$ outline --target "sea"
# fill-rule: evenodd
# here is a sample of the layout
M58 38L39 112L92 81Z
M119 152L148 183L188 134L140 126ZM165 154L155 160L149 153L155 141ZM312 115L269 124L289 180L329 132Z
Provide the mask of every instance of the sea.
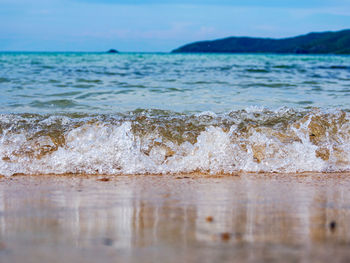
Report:
M61 53L1 52L0 57L0 174L6 176L21 174L169 174L189 173L216 174L233 174L245 172L284 173L323 172L339 172L350 171L350 56L322 55L223 54L108 53Z

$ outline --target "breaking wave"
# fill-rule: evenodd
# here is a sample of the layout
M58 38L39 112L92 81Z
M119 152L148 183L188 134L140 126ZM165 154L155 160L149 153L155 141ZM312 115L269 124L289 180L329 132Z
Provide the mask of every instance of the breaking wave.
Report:
M166 174L196 172L215 174L222 173L251 172L303 172L307 171L322 172L350 171L350 113L340 110L323 110L319 109L301 110L282 108L275 111L253 107L221 114L206 112L191 115L159 110L138 110L122 114L104 115L64 114L60 115L12 114L0 114L0 174L7 176L15 174L63 174L67 173L80 174Z

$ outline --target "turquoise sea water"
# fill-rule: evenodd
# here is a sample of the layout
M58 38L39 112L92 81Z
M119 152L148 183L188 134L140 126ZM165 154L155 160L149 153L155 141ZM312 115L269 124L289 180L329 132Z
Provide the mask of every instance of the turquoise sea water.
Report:
M350 56L304 56L282 55L254 55L206 54L200 55L192 54L114 54L92 53L0 53L0 112L7 113L21 112L40 113L66 112L109 113L123 112L138 109L160 109L181 112L192 112L211 111L215 113L241 109L251 105L272 108L285 106L301 108L310 107L337 107L350 110Z
M350 56L213 54L143 54L139 53L117 54L91 53L0 53L0 174L9 175L17 173L173 173L198 171L212 173L233 173L239 171L291 172L314 171L350 171L350 75Z

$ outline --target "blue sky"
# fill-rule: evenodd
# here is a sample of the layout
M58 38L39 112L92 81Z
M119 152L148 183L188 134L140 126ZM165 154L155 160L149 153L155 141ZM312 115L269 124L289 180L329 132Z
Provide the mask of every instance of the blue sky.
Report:
M230 0L175 0L169 1L149 0L12 0L0 0L0 50L27 51L104 51L110 48L115 48L121 51L169 51L177 47L190 42L201 40L221 38L231 36L279 37L287 37L314 31L342 30L350 27L350 0L306 0L302 1L278 0Z

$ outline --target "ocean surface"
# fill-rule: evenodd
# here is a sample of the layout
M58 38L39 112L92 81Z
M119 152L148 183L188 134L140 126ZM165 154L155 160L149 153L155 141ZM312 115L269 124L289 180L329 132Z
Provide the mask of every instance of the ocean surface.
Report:
M7 53L0 53L0 174L8 176L15 174L79 173L100 174L157 174L199 172L212 174L246 172L333 172L350 171L350 56L213 54L149 54L135 53L115 54L93 53Z

